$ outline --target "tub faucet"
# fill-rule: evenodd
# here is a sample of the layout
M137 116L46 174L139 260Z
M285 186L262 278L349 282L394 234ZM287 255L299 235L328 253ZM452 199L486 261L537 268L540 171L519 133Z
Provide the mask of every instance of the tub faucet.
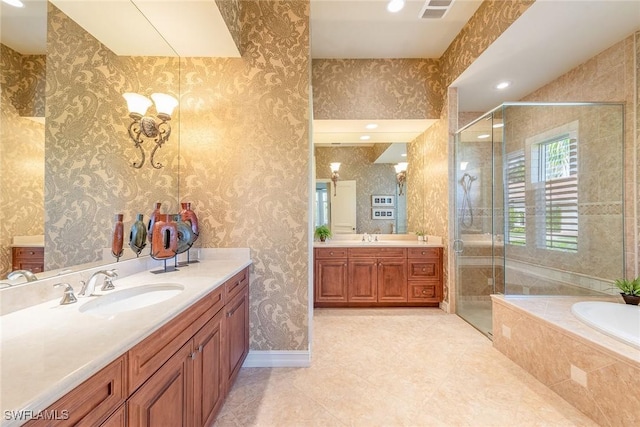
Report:
M32 282L38 280L35 274L28 270L15 270L8 274L7 278L10 280L13 280L18 278L22 276L26 278L27 282Z
M111 270L100 270L92 274L87 282L81 281L82 285L81 291L77 294L84 296L90 296L94 293L97 280L100 275L104 275L105 276L101 291L113 290L115 287L111 281L118 276L115 268Z

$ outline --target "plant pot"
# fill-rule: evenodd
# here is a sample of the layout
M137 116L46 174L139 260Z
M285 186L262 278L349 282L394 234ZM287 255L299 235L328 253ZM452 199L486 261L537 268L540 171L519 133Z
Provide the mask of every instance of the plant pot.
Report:
M321 242L325 242L326 241L326 237L322 236L321 235L320 240Z
M621 294L621 295L624 300L626 304L633 305L639 305L640 301L640 296L630 295L622 293Z

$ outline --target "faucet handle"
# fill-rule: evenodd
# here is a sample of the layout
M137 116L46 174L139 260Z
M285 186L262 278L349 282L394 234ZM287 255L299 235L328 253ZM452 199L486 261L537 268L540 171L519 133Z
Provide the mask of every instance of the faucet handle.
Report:
M106 291L115 289L115 287L112 282L112 278L107 276L105 276L102 287L101 286L101 291Z
M60 302L60 305L66 305L70 304L75 303L77 302L77 298L74 294L74 289L67 283L59 283L52 286L57 287L64 287L64 292L63 297Z

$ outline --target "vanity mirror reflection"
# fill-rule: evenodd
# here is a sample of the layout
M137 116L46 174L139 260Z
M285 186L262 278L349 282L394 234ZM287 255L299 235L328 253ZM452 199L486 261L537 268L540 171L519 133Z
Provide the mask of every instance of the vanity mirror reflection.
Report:
M424 200L423 146L412 142L432 124L429 120L333 120L314 120L313 129L316 189L315 210L315 225L328 224L334 234L403 234L414 231L424 223L422 204ZM408 164L401 190L395 166L404 162ZM332 173L330 165L334 162L340 162L339 178L335 186L331 179ZM375 196L385 197L390 203L375 203Z
M122 93L133 92L148 96L157 91L179 97L179 57L131 2L94 2L26 0L24 8L17 9L2 2L1 44L2 120L0 143L1 220L0 225L0 279L11 270L11 247L16 237L28 236L35 241L40 238L44 247L44 277L62 269L115 262L110 252L114 214L123 213L126 233L138 214L143 212L146 221L156 202L161 202L164 212L178 212L179 107L173 112L171 137L155 155L164 167L157 170L147 164L138 170L130 165L139 158L139 153L126 133L131 120ZM122 27L116 24L127 15L127 24L137 19L136 38L123 42ZM100 16L100 23L111 30L105 34L95 27L95 16ZM135 257L134 253L126 249L127 257ZM150 44L139 40L154 40Z

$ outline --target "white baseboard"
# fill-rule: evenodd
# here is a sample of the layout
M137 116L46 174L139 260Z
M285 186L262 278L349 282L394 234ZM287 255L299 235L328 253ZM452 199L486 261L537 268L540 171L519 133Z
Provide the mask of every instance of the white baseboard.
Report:
M309 367L311 362L310 359L310 352L307 350L304 351L286 350L262 351L256 350L250 350L243 364L243 367L272 367L276 368L281 367Z
M446 313L450 313L449 308L449 303L447 302L442 301L441 303L440 301L440 308Z

